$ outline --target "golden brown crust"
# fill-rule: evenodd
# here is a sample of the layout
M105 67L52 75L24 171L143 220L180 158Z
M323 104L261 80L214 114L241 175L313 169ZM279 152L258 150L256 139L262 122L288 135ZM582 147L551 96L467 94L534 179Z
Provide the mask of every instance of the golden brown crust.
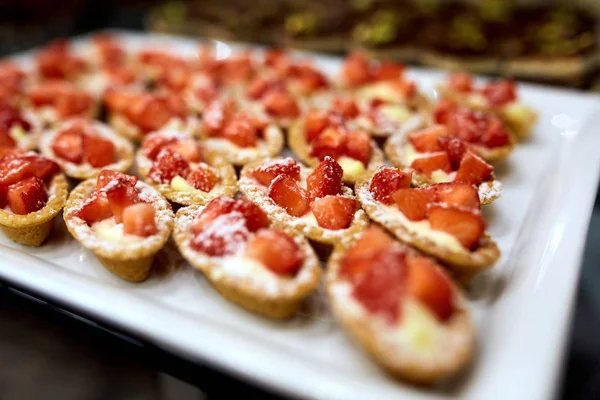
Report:
M427 237L410 230L399 218L394 218L383 204L373 199L369 189L371 179L370 177L356 184L357 199L370 218L381 225L397 237L401 241L410 245L421 251L438 259L450 269L457 280L466 283L477 274L493 266L500 256L500 251L497 245L487 233L483 235L476 250L472 251L465 249L458 251L437 244Z
M410 347L407 343L395 343L385 331L386 327L374 317L365 312L356 311L350 308L351 302L356 304L361 309L358 302L354 302L344 295L342 290L344 282L339 276L340 262L353 240L349 240L342 245L336 247L327 264L326 287L332 310L335 317L345 329L383 369L395 378L422 385L431 384L439 380L456 375L465 369L473 358L476 348L476 342L474 328L465 298L457 287L453 285L456 296L454 305L456 310L447 322L443 323L442 337L436 344L436 348L433 353L423 354Z
M310 147L305 139L304 120L298 120L288 131L288 145L294 154L304 163L311 167L316 167L320 162L317 158L310 156ZM363 172L358 175L354 174L348 175L345 171L344 178L345 183L353 184L358 181L364 176L375 170L378 167L383 164L384 160L383 153L375 141L371 139L371 156L368 164Z
M305 258L304 263L294 278L285 279L274 276L269 284L263 285L250 275L245 275L237 271L230 271L224 270L223 263L228 263L227 258L207 256L192 249L190 245L193 236L190 231L190 224L195 216L202 210L202 206L196 205L180 209L177 213L173 235L180 252L193 267L201 271L220 294L227 299L250 311L270 318L281 319L293 316L301 302L317 288L320 282L321 272L319 263L313 250L306 240L299 235L293 238L303 251Z
M266 159L254 162L247 165L242 169L238 183L239 190L262 209L268 216L273 225L278 228L289 232L295 235L301 235L305 236L309 239L320 243L333 244L339 243L344 237L351 236L365 229L368 224L368 219L364 211L358 208L349 227L345 229L337 230L330 230L318 226L316 222L307 220L303 217L300 218L289 215L284 208L277 205L250 175L252 170L262 164L277 160L278 159ZM304 178L309 174L311 170L303 167L301 173ZM351 189L345 188L344 194L353 197Z
M402 153L403 148L408 144L407 135L398 134L394 136L387 141L384 147L384 150L392 165L400 169L409 168L411 166L405 165ZM482 183L478 187L478 191L481 204L484 205L490 204L501 196L501 190L502 186L493 174L491 179ZM419 186L427 186L435 183L429 176L417 173L411 169L413 173L412 185Z
M76 120L66 121L66 122L58 128L50 129L44 133L40 142L40 149L43 155L48 158L53 160L58 164L68 177L81 180L87 179L95 177L104 169L109 169L121 172L126 172L131 166L133 162L133 146L129 141L119 136L108 126L98 121L88 121L99 136L109 139L115 145L116 160L115 162L100 168L93 167L87 163L76 164L68 161L56 155L52 149L52 144L60 132Z

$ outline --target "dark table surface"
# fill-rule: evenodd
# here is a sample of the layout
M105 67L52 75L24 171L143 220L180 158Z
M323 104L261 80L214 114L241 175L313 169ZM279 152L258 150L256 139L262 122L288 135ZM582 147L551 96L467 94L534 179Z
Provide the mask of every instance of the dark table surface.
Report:
M54 304L49 304L34 294L0 281L0 400L45 398L66 400L75 399L172 399L227 398L240 391L251 398L277 398L277 394L269 393L205 367L190 363L164 352L148 343L133 338L113 327L101 325ZM600 400L600 205L597 199L588 234L575 312L563 364L563 376L556 397L567 399ZM0 29L0 53L6 53L37 45L54 36L82 33L108 26L142 30L143 6L134 5L125 9L105 8L99 12L85 7L77 19L68 19L50 26L40 27L23 35L10 34L14 37L20 36L21 40L2 40L2 34L6 35L7 29Z

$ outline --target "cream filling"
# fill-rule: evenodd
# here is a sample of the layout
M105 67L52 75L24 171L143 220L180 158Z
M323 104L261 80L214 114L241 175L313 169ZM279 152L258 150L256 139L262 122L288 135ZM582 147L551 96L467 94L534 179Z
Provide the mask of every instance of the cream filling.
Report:
M503 111L504 117L514 123L521 124L526 124L535 119L535 113L531 109L524 105L518 102L511 102L503 107Z
M365 172L365 168L362 162L346 156L341 156L337 161L342 168L343 172L343 178L348 179L349 177L358 176Z
M405 101L404 97L399 93L392 87L385 82L381 82L379 83L371 84L367 86L362 88L358 90L357 96L361 102L369 104L373 100L379 99L387 103L401 103Z
M116 223L113 217L112 217L96 223L92 225L91 230L102 240L114 243L130 243L139 241L141 238L136 235L126 234L123 231L123 223Z
M27 133L20 124L19 125L15 125L11 127L9 131L9 135L16 141L19 142L27 138Z
M204 196L212 192L218 185L216 185L208 192L203 191L199 189L197 189L189 183L181 176L177 175L172 179L170 183L170 187L174 190L181 192L186 192Z

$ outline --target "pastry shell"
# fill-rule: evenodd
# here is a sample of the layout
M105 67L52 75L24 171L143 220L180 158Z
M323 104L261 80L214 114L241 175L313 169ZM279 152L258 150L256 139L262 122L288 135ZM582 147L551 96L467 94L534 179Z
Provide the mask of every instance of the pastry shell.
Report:
M404 158L402 154L402 150L408 143L408 135L395 135L387 141L384 147L384 150L391 163L396 167L401 169L406 168L410 169L410 166L404 163ZM492 173L492 179L483 182L477 187L481 204L484 205L490 204L501 196L502 188L501 182L495 179L494 175ZM426 186L435 183L430 177L424 174L420 174L411 169L413 173L412 183L416 186Z
M316 167L320 162L317 158L310 156L310 145L306 141L304 122L303 120L298 120L288 131L288 145L294 154L304 163L312 167ZM382 165L384 161L384 157L383 153L375 141L371 139L371 155L367 166L361 174L350 174L344 173L344 182L352 184L360 180L364 176L375 170L378 166Z
M68 193L68 184L65 177L62 173L54 176L50 181L48 187L48 192L49 196L46 205L40 210L24 215L15 214L0 208L0 227L7 237L16 242L28 246L36 247L41 245L50 233L53 225L54 219L64 207Z
M301 217L295 217L287 213L286 210L278 205L269 197L265 187L261 185L250 176L250 172L255 168L263 164L277 160L278 159L265 159L247 165L242 169L238 183L239 190L253 202L257 204L268 216L274 227L288 231L295 235L304 235L309 239L320 243L331 244L339 243L345 237L353 235L365 229L368 224L368 218L364 211L358 207L358 200L357 203L357 210L354 215L353 219L348 228L337 230L332 230L320 227L315 220L307 220L305 216ZM301 172L301 180L305 180L313 169L302 167ZM353 198L352 190L347 187L343 187L344 195Z
M336 247L328 262L326 271L326 289L333 314L337 321L344 327L346 331L369 355L378 365L395 378L422 385L431 384L458 374L470 364L476 350L475 332L466 299L457 287L453 285L455 295L454 312L448 321L442 323L444 331L436 342L436 351L425 355L410 346L410 343L403 343L396 339L396 333L379 317L371 315L356 301L352 297L350 283L339 277L340 264L352 240L350 240Z
M190 231L190 226L196 216L205 207L197 205L181 208L177 213L173 235L176 243L181 253L194 268L200 270L217 291L225 298L254 313L275 319L283 319L293 316L304 299L318 288L321 278L321 267L311 245L301 236L292 236L305 255L304 263L296 275L291 279L281 278L273 274L275 281L265 282L258 279L253 279L248 275L234 271L229 272L224 269L227 264L227 257L212 257L196 251L189 245L193 237Z
M170 235L173 225L174 215L170 205L156 190L141 181L137 182L136 187L143 200L147 200L155 208L158 233L135 242L123 242L115 243L100 239L86 222L73 215L96 188L96 179L89 179L82 182L71 192L65 207L65 221L67 228L74 238L79 241L82 245L93 252L106 269L125 280L136 282L145 280L150 272L155 254L164 247Z
M378 223L394 235L401 241L441 261L451 272L456 279L463 284L467 283L477 274L491 267L499 258L501 254L497 245L486 232L480 239L479 244L476 250L472 251L465 249L458 251L438 244L426 237L409 230L405 224L398 218L390 217L390 213L383 204L374 199L369 189L371 178L369 178L357 183L355 189L357 198L362 207L372 220Z
M88 163L75 164L56 155L52 149L52 144L61 131L80 120L70 120L59 126L47 131L43 135L40 141L40 150L44 156L53 160L58 164L68 177L80 180L96 177L104 169L109 169L121 172L126 172L131 166L133 162L133 147L131 143L118 135L107 125L101 122L92 120L86 121L93 129L95 134L111 141L115 147L116 161L103 167L93 167Z

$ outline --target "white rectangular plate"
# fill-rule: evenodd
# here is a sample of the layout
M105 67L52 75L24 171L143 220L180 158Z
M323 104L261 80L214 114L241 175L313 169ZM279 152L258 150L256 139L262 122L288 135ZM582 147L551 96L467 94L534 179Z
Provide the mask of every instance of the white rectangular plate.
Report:
M503 252L502 260L489 272L475 280L469 292L479 340L478 353L473 366L462 379L446 388L433 390L420 389L392 380L379 369L343 333L329 314L323 294L315 296L300 316L288 322L273 322L251 315L220 297L200 275L182 262L175 252L162 253L164 265L142 284L126 283L105 270L93 255L71 238L60 219L49 242L39 249L26 248L15 244L0 235L0 277L118 326L185 358L205 362L266 387L302 397L334 399L445 398L478 399L546 399L551 397L556 383L581 260L583 246L599 177L600 121L600 96L529 85L520 85L522 100L540 112L540 121L531 140L520 146L496 171L504 187L502 198L484 209L490 231ZM135 47L152 44L193 53L197 42L180 38L119 32L128 45ZM420 69L410 69L409 73L429 95L444 74ZM339 59L316 56L316 63L332 73L339 65ZM219 50L226 55L230 47L221 43ZM19 57L27 62L31 54ZM84 39L77 39L78 45L86 43Z

